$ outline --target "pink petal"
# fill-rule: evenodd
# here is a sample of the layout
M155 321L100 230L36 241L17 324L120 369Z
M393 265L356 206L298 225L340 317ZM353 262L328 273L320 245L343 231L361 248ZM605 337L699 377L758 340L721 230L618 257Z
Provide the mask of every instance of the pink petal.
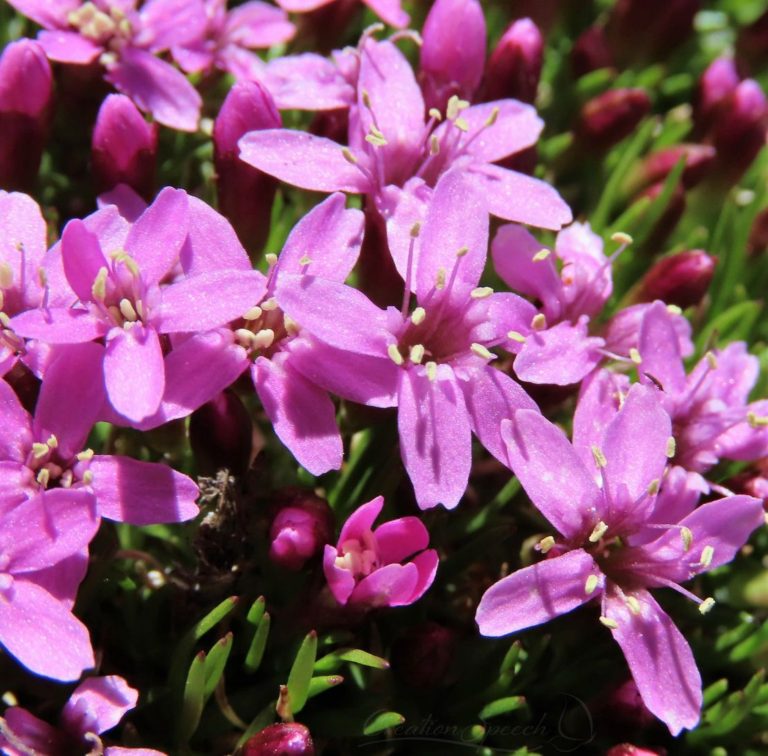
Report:
M295 34L296 28L288 19L284 11L259 0L252 0L232 9L228 14L227 23L227 35L229 39L244 47L255 48L268 48L280 43L290 41Z
M374 522L380 514L384 504L384 500L382 496L378 496L371 500L361 505L348 517L340 532L338 543L342 544L346 541L351 539L362 540L363 536L371 530Z
M544 126L543 122L538 116L534 107L511 99L506 99L472 106L461 113L468 125L467 141L472 140L467 152L481 162L493 163L503 158L521 151L535 144ZM498 114L492 126L486 126L488 120L497 108ZM479 135L473 139L474 134Z
M204 35L207 23L206 11L202 0L147 0L142 6L139 14L141 30L134 41L137 46L145 47L153 52L158 52L193 42Z
M484 198L476 192L464 172L450 171L442 177L435 188L419 238L419 253L416 265L418 298L422 303L430 293L435 291L435 282L441 268L448 279L456 266L455 282L452 290L458 294L476 288L484 268L487 254L489 218L486 211ZM468 249L461 257L457 257L457 251Z
M38 273L47 249L46 238L47 234L46 226L39 207L35 201L27 195L16 192L2 192L0 194L0 259L11 266L14 277L14 287L21 289L22 276L26 283L26 289L37 288ZM30 295L23 291L22 295L26 299ZM19 251L23 247L23 256ZM22 271L22 260L25 264ZM8 302L5 306L7 312Z
M672 432L671 420L660 404L657 388L635 384L630 390L620 410L606 428L601 449L607 462L603 470L604 487L610 502L611 518L608 522L619 520L623 523L638 523L644 521L653 505L653 497L646 494L653 481L661 481L667 461L667 444Z
M182 47L174 46L171 52L173 59L185 73L198 73L203 71L207 71L213 67L216 59L213 48L207 48L204 41L200 41L196 44L192 44Z
M320 475L332 469L340 469L343 457L343 445L336 421L336 411L333 403L326 392L292 369L286 361L259 357L252 370L254 385L275 432L301 465L314 475Z
M643 590L636 590L631 593L640 605L640 612L636 615L622 598L610 596L606 599L605 615L619 626L610 632L620 645L646 707L667 725L672 735L677 736L682 729L692 729L699 722L702 699L701 680L690 646L678 629L649 593Z
M103 46L73 31L54 30L52 31L41 31L38 35L37 40L43 48L49 59L60 62L81 65L85 65L93 62L105 51Z
M580 548L557 557L546 559L531 566L521 569L497 582L486 591L479 603L475 619L482 635L494 637L501 636L541 624L578 608L602 592L605 579L592 557ZM587 579L593 576L598 578L598 585L593 593L588 594L585 588Z
M311 11L328 4L334 0L276 0L277 4L286 11L294 13L302 13Z
M642 320L638 347L642 360L640 372L649 374L660 383L665 391L671 393L679 393L684 390L686 382L685 373L676 335L668 312L664 303L657 301L646 310Z
M49 567L39 570L32 571L25 574L25 578L43 588L66 607L71 610L74 606L78 589L86 575L90 562L88 547L84 547L81 551L66 558Z
M388 606L401 606L410 604L419 579L418 569L413 563L403 565L397 564L386 565L374 571L360 581L355 587L349 598L348 604L373 607Z
M0 460L11 460L21 463L25 461L27 452L32 443L31 420L29 415L21 404L15 392L8 383L0 380L0 426L2 430L0 437Z
M412 594L408 603L412 603L421 598L433 583L439 563L439 557L437 551L433 549L429 549L415 556L411 562L416 568L418 572L418 578Z
M0 641L6 650L33 673L56 680L69 681L78 679L84 670L94 666L95 662L87 628L63 605L40 587L23 579L18 579L14 581L12 601L0 595ZM51 649L56 649L56 653L51 653Z
M140 421L154 414L159 406L165 389L165 370L162 351L157 332L152 328L138 324L127 330L115 328L110 333L104 360L104 377L108 398L115 411L132 421Z
M289 235L278 260L275 275L304 273L326 279L343 282L351 272L357 260L362 242L364 217L361 211L354 209L347 210L344 194L334 194L314 208L298 222ZM312 262L306 263L307 258Z
M98 501L99 513L106 518L135 525L181 522L195 517L199 511L195 501L199 493L197 485L188 477L163 464L139 461L128 457L95 455L92 460L89 468L93 473L92 489Z
M401 9L401 0L362 0L369 7L385 22L395 28L401 29L407 27L410 22L410 16Z
M498 459L506 465L508 457L506 445L501 435L501 420L513 418L516 411L520 409L538 410L536 405L519 384L498 369L487 367L472 374L469 379L461 383L472 425L472 429L486 449Z
M126 184L119 184L112 189L99 195L96 203L101 211L113 206L118 210L121 218L132 223L137 220L147 207L146 201ZM124 248L124 241L118 245L106 244L107 248L116 249ZM126 236L129 228L128 224L122 237Z
M160 333L191 332L212 329L240 318L263 298L266 288L264 276L256 271L208 271L180 280L163 288L159 307L153 311L153 321Z
M11 327L17 334L26 338L35 338L51 344L67 344L87 342L100 338L106 333L108 326L101 320L96 318L87 310L82 309L53 307L36 310L28 310L11 319Z
M768 428L764 426L754 427L746 420L733 426L717 438L716 445L719 455L729 459L749 461L758 459L768 455ZM748 405L743 409L746 416L752 413L758 417L768 416L768 400L761 400Z
M451 368L446 365L438 365L436 380L430 381L423 369L402 369L398 401L398 423L402 459L413 485L419 507L424 510L441 504L450 509L457 505L466 488L471 464L471 433L469 416L461 390Z
M291 109L317 111L347 108L355 101L355 91L336 65L325 57L310 52L278 58L269 62L261 79L272 95L277 106L280 110Z
M143 50L129 46L122 48L119 60L108 69L107 79L122 93L130 97L138 107L152 114L159 123L174 129L192 132L197 129L202 101L196 90L179 71L166 62Z
M542 303L546 317L553 321L559 319L561 315L562 283L556 269L551 255L543 260L534 258L542 249L542 245L527 230L520 226L509 224L500 227L493 240L491 250L494 267L501 278L509 287L520 293L538 300Z
M363 355L380 356L386 355L388 343L393 342L394 338L387 327L388 323L387 313L376 306L360 291L344 284L307 275L303 276L281 275L276 292L276 298L281 308L308 332L331 346Z
M483 165L482 168L474 168L468 173L480 193L485 197L488 211L499 218L553 230L557 230L572 220L572 214L568 206L551 186L542 181L523 174L493 165Z
M43 754L57 752L65 752L70 744L66 735L45 722L39 719L26 710L19 707L13 707L6 710L3 715L6 725L15 738L25 747L23 751L13 746L0 733L0 745L5 747L5 753L9 756L25 756L30 753Z
M189 217L187 195L183 190L164 188L131 227L125 242L125 249L138 263L143 279L147 284L159 282L170 270L178 259L183 245L187 236Z
M92 287L101 268L109 270L109 266L104 256L97 236L89 230L81 220L76 219L69 222L64 229L61 241L61 253L65 274L72 289L83 303L93 301Z
M600 349L605 345L601 338L589 337L586 325L587 319L584 315L576 325L563 321L544 331L532 331L528 335L514 362L515 373L522 380L532 383L562 385L577 383L596 367L604 359Z
M380 559L384 563L401 562L416 553L426 548L429 542L429 533L423 523L417 517L409 516L383 523L374 530L374 534Z
M67 18L70 12L77 9L81 5L81 0L58 0L54 4L49 0L9 0L9 4L22 14L33 20L37 24L45 28L66 28L69 24Z
M127 712L134 708L138 699L138 691L130 687L124 679L116 675L88 678L77 686L62 711L61 720L70 732L85 734L90 733L99 734L115 727Z
M323 562L323 568L325 577L331 592L338 603L342 605L346 604L355 586L355 580L351 572L336 565L335 562L338 556L337 549L330 545L326 545L324 549Z
M515 413L513 421L503 420L500 433L506 443L511 468L533 503L559 532L567 538L575 539L591 531L599 518L600 511L603 507L602 493L561 430L538 413L530 410L521 410Z
M307 133L285 129L263 129L246 134L239 142L241 159L250 165L285 182L301 188L320 191L346 191L354 193L364 193L370 190L370 182L358 168L348 162L342 153L342 146L328 139Z

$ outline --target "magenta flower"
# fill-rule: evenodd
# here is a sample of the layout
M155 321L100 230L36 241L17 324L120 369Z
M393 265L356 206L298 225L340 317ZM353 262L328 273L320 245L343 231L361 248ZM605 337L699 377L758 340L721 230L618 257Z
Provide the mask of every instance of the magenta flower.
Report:
M152 114L157 121L169 127L185 131L195 131L200 116L201 98L193 87L180 72L156 55L173 47L194 42L204 33L207 20L202 0L148 0L137 10L137 0L99 0L83 2L79 0L9 0L12 6L44 28L38 35L38 40L51 60L78 65L86 65L98 61L106 71L105 78L117 89L128 96L142 109Z
M400 0L362 0L378 17L388 24L396 28L405 28L410 22L410 17L402 9ZM276 0L277 4L286 11L293 13L305 13L313 11L328 5L338 0Z
M270 527L270 538L269 557L272 562L292 571L299 571L308 560L320 552L325 544L329 543L333 529L333 513L326 501L309 492L298 491L287 493L283 501L278 502L278 509Z
M492 243L492 256L497 273L511 288L540 302L542 307L522 329L511 334L508 348L516 354L514 369L517 376L526 382L566 385L580 381L604 359L604 340L588 335L589 318L599 314L612 292L611 261L604 255L602 240L586 225L575 223L558 233L554 253L560 264L560 272L549 251L522 227L510 224L500 227Z
M698 724L702 697L700 677L688 642L650 594L649 588L670 587L699 603L702 613L708 610L713 600L701 601L679 584L731 560L753 531L763 523L762 502L747 496L733 496L703 505L676 522L665 518L663 526L653 520L658 488L666 466L671 421L659 403L657 389L637 385L630 390L621 408L593 448L593 462L588 467L561 431L537 413L521 410L502 424L502 434L508 446L510 465L533 502L560 534L541 543L542 551L550 551L549 558L516 572L493 585L481 598L476 617L482 635L500 636L540 624L598 598L601 602L601 623L609 629L623 651L646 707L668 725L673 735Z
M16 504L39 496L51 507L50 493L56 500L81 499L84 491L94 495L99 516L139 525L187 520L197 515L197 486L191 479L163 464L146 462L122 456L98 455L84 447L91 428L100 415L104 402L103 382L98 370L105 349L97 344L81 344L62 349L47 369L33 418L26 412L8 384L0 380L0 416L3 420L0 435L0 467L3 479L0 488L0 501Z
M138 691L130 687L122 677L113 675L88 678L73 691L61 714L59 727L55 727L41 720L23 708L16 706L8 708L0 722L0 745L9 756L24 756L32 752L44 756L54 756L58 754L80 752L85 749L111 756L128 753L138 756L163 756L161 752L151 749L137 748L105 747L99 735L116 726L125 714L136 706Z
M449 173L439 182L418 240L412 238L403 308L381 310L356 289L309 274L283 278L276 292L283 309L329 349L316 348L309 354L294 353L296 367L315 382L345 398L376 407L398 406L401 454L421 509L441 504L451 508L457 505L466 487L471 464L471 435L473 431L489 451L504 461L505 455L499 431L500 421L521 407L535 409L535 405L516 382L489 364L497 357L489 349L507 343L509 330L517 330L530 323L536 308L513 294L499 294L478 285L487 255L488 221L482 202L462 173ZM416 290L417 307L410 311L410 287Z
M342 527L337 546L326 545L323 560L323 568L330 589L339 604L363 607L400 606L412 604L422 596L434 581L439 559L435 549L427 549L430 534L417 517L405 517L387 522L372 530L372 526L384 506L384 498L379 496L356 509Z
M8 489L14 487L16 471L3 460L0 496L0 644L23 665L36 674L64 681L77 679L94 661L88 630L71 612L72 600L84 573L82 569L72 569L73 561L86 550L98 527L93 495L86 490L68 491L63 489L41 492L19 503ZM10 403L7 384L0 382L2 393L3 434L2 445L5 449L20 445L22 428L8 424ZM65 568L55 579L50 575L61 567Z
M166 370L161 334L205 331L221 325L245 312L259 296L259 273L225 269L201 273L166 283L178 262L186 239L189 215L187 196L183 191L168 188L126 229L102 228L95 220L91 230L83 221L73 220L65 227L61 242L61 260L66 281L79 304L72 307L48 307L23 313L12 320L12 327L21 335L55 344L80 343L98 339L105 343L103 373L108 399L115 411L130 423L139 423L158 411L166 386ZM136 369L141 371L141 380L136 380Z
M295 27L288 19L284 11L259 0L252 0L227 11L227 0L205 0L207 23L204 34L190 44L173 47L173 57L186 72L210 71L215 68L231 73L236 79L252 80L260 78L266 64L250 50L268 48L291 40L295 33Z

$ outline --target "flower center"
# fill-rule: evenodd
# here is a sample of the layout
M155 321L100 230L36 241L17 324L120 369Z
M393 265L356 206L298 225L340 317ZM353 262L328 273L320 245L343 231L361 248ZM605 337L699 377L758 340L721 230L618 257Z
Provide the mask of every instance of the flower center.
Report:
M280 343L285 339L293 337L298 333L299 327L294 321L279 308L276 301L272 296L263 300L256 306L247 311L240 322L236 323L234 329L234 335L238 344L247 350L251 359L255 359L259 356L270 356L278 351Z
M110 268L100 267L91 289L93 301L100 313L113 321L116 326L129 329L140 323L146 322L147 314L145 287L138 265L132 257L120 249L110 254L111 264Z
M355 539L348 539L341 544L339 555L335 561L336 566L352 573L356 580L365 577L375 570L379 568L380 564L375 539L371 531L367 531L363 535L361 540Z
M131 24L122 10L116 7L111 7L108 14L102 11L93 2L86 2L79 8L69 13L66 20L83 36L105 46L114 42L121 42L130 36L132 29Z
M70 488L90 485L93 479L93 474L89 469L90 461L94 455L93 450L87 449L79 453L72 459L66 459L60 454L58 439L52 433L45 442L34 442L27 457L26 466L33 476L39 490L45 490L53 488Z

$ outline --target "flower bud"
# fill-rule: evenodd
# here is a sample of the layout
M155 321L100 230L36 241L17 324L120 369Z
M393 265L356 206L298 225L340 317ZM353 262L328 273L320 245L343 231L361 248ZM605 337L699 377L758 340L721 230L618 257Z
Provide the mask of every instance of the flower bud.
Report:
M715 161L716 153L715 149L709 145L697 144L680 144L653 153L646 158L642 170L641 180L643 184L652 184L664 181L680 160L685 156L685 166L681 179L684 186L690 188L701 181L712 167Z
M262 730L247 741L242 750L242 756L314 756L316 752L310 732L303 724L295 723L280 723L271 725Z
M579 122L576 128L576 133L582 143L593 149L604 150L617 143L629 135L650 111L651 103L649 96L643 89L611 89L589 100L582 108Z
M52 109L52 72L46 56L39 44L31 40L24 39L7 45L0 58L0 186L5 189L31 190L34 186L47 137Z
M226 469L236 476L245 474L251 462L253 426L248 412L237 395L232 390L226 390L193 412L190 420L189 431L190 441L200 473L204 475L214 475L218 470Z
M611 10L607 25L607 30L614 53L622 62L637 60L652 60L664 58L675 48L684 42L693 33L693 21L700 4L699 0L618 0Z
M751 227L747 247L748 251L750 255L764 254L768 249L768 209L759 212L755 218Z
M309 491L297 490L286 490L276 504L277 511L270 528L270 541L269 556L271 561L291 571L299 571L309 559L319 553L323 546L330 541L333 531L333 513L326 501Z
M724 484L730 490L737 494L742 494L751 496L763 500L764 507L768 507L768 458L762 458L753 463L745 470L733 477L726 480Z
M239 160L238 140L249 131L281 127L281 119L269 92L256 81L238 82L229 92L215 121L213 134L214 148L214 160L217 176L218 203L220 212L227 217L236 231L241 242L252 255L256 255L261 251L269 233L271 211L278 180Z
M443 111L450 96L456 95L463 99L472 100L482 78L485 63L486 31L484 15L478 0L436 0L429 11L423 27L420 57L420 78L427 108L436 108Z
M92 137L92 166L98 195L110 190L119 184L126 184L150 202L154 194L158 126L147 122L131 100L124 95L112 94L105 99L98 114Z
M606 752L606 756L663 756L667 752L664 750L653 750L627 743L623 743L612 747Z
M710 129L723 102L736 88L741 80L733 60L729 58L722 57L713 61L705 70L700 79L696 99L695 116L698 129L703 133Z
M730 175L740 175L750 164L765 144L766 138L766 118L768 114L768 102L760 85L752 79L746 79L740 83L724 102L715 124L713 139L720 163Z
M455 655L457 644L456 633L452 630L434 622L426 622L409 629L394 642L392 653L392 669L410 686L420 689L434 688L444 682Z
M604 29L599 26L589 26L576 40L571 51L571 66L574 76L578 78L592 71L614 66L614 59L606 38Z
M504 33L493 52L486 68L483 100L490 101L506 98L513 98L530 104L535 100L542 68L543 52L543 38L536 24L527 17L513 22Z
M713 277L717 259L702 250L691 250L673 254L663 258L654 264L646 274L640 284L640 289L636 301L641 302L651 302L658 300L684 308L698 304L706 293Z

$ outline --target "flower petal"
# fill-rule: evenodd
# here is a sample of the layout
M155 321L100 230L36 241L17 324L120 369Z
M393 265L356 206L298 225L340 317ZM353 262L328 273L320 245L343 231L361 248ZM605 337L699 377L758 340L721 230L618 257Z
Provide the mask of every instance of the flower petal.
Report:
M323 562L323 571L330 590L337 602L342 605L346 604L355 586L355 579L351 572L336 565L336 561L338 554L337 549L330 545L326 545L324 549Z
M44 31L39 32L37 39L50 60L77 65L86 65L95 61L104 50L103 46L73 31L59 30Z
M107 332L107 325L101 320L92 315L90 311L82 309L50 307L37 310L28 310L11 319L11 327L17 334L26 338L32 338L53 344L66 344L88 342L102 337Z
M384 500L382 496L378 496L371 500L361 505L348 517L340 532L338 543L341 544L350 539L361 540L366 533L371 530L374 522L381 512L384 505Z
M0 434L0 459L21 463L25 462L26 454L32 443L31 418L21 404L15 392L8 383L0 380L0 426L3 430Z
M429 542L429 533L423 523L417 517L408 516L384 523L374 530L379 556L383 563L401 562L417 552L426 548Z
M640 330L638 349L642 360L639 370L643 374L648 374L658 381L666 392L676 394L683 391L686 383L685 372L679 349L677 336L665 304L658 300L648 307L644 314Z
M83 734L92 733L99 734L115 727L126 713L135 707L138 699L138 691L130 687L124 679L116 675L100 677L92 677L79 684L72 694L62 710L61 721L70 732Z
M592 557L580 548L557 557L547 559L517 571L496 583L487 590L480 601L475 618L482 635L494 637L501 636L541 624L577 608L601 593L605 579ZM598 580L597 588L591 593L587 593L585 586L588 578L595 576Z
M418 578L412 594L408 603L412 603L419 599L427 591L434 581L437 569L439 565L439 557L436 549L427 549L412 559L410 563L414 565L418 572Z
M418 569L412 562L404 565L396 564L389 564L375 570L360 581L355 587L349 599L349 604L373 607L388 606L401 606L410 604L419 579Z
M92 289L100 269L109 267L96 234L92 233L81 220L76 219L69 222L64 229L61 241L61 252L64 269L67 280L75 293L82 302L91 302L94 298Z

